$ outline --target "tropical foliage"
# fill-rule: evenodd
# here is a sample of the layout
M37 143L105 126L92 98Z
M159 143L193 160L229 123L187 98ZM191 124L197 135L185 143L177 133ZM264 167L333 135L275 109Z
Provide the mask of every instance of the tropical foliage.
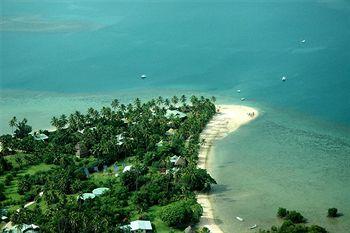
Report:
M19 122L15 117L8 123L13 129L13 135L1 135L0 140L2 147L0 159L0 179L5 180L0 185L0 208L6 208L13 224L37 224L43 232L119 232L121 225L128 224L131 220L140 218L152 220L166 224L170 227L182 228L198 221L202 213L202 209L195 199L195 191L208 191L216 181L204 170L196 167L200 142L199 134L216 112L215 106L209 98L192 96L188 98L184 95L180 97L150 99L147 103L137 99L132 103L124 104L116 100L112 101L111 107L106 106L98 110L89 108L85 114L77 111L69 115L62 115L51 118L51 124L55 127L54 131L42 130L33 135L26 119ZM84 193L91 193L92 190L101 186L109 188L108 192L93 199L82 199ZM184 159L185 163L181 166L175 166L169 159L175 155ZM187 117L180 117L166 114L170 110L183 112ZM23 207L26 202L35 202L29 207ZM129 170L122 172L128 164ZM159 211L153 210L159 207Z

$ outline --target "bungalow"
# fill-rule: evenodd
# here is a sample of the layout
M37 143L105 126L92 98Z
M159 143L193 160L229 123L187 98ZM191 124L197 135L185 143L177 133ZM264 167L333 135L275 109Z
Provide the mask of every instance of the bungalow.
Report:
M41 141L47 140L49 137L46 135L42 133L37 133L37 132L33 134L34 140Z
M95 194L91 193L83 193L83 194L78 196L77 199L80 199L85 201L85 200L89 199L93 199L97 196Z
M130 232L135 233L152 233L153 231L152 226L150 221L142 220L131 221L130 225L123 226L122 229L128 229Z
M171 127L168 131L167 130L165 134L168 136L171 136L175 134L175 130L172 128Z
M185 159L180 156L177 156L175 155L170 158L170 162L175 166L185 166L187 162Z
M11 224L5 226L2 232L5 233L35 233L39 232L39 226L38 226L34 224L27 225L29 224L16 225L12 226Z
M92 191L92 192L95 196L99 196L105 193L105 192L109 191L109 188L101 187L102 188L97 188Z
M177 110L167 110L167 113L166 111L165 117L169 119L170 118L173 116L173 117L182 119L187 117L188 116L184 113Z
M123 174L124 173L131 170L132 166L133 165L127 165L129 166L125 166L123 170Z

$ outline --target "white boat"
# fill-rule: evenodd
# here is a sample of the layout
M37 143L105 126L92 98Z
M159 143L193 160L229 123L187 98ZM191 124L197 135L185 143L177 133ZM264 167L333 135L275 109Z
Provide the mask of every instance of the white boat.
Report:
M284 76L282 77L282 81L286 81L287 78Z
M237 92L240 93L242 91L238 89Z
M249 229L253 229L257 228L257 225L255 223L253 226L249 227Z
M244 222L243 218L237 216L236 219L242 222L243 220Z
M241 98L241 101L244 101L245 99L246 98Z
M300 43L305 43L307 41L304 39L300 41L302 42Z
M146 79L147 77L144 73L142 76L141 74L141 79Z

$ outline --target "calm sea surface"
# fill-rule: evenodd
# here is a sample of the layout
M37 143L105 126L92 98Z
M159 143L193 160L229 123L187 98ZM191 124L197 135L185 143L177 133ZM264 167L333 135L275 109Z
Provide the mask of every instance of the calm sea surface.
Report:
M126 102L136 97L149 98L164 95L185 94L216 95L220 103L240 103L241 96L247 99L244 104L256 107L261 111L261 117L218 143L213 151L211 171L218 182L212 197L218 222L225 232L251 232L248 227L254 224L264 227L280 223L275 216L277 208L281 206L301 211L311 222L327 227L331 232L346 233L350 228L350 22L350 2L345 0L273 1L252 0L244 1L190 1L179 0L147 1L100 1L2 0L0 4L1 19L0 32L0 133L10 133L8 122L12 116L27 117L33 128L48 128L51 116L63 113L69 113L77 109L84 111L90 106L99 108L110 103L114 97ZM327 208L335 206L345 215L333 221L325 217ZM241 216L246 220L242 223L235 221L234 216ZM149 77L142 81L139 76L145 74ZM287 82L281 82L282 75L287 77Z

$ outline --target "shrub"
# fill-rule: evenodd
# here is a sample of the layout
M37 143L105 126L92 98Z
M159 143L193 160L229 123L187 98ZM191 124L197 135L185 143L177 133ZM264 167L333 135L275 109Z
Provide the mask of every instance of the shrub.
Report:
M30 202L34 200L35 198L35 194L32 192L28 192L24 194L24 198L26 202Z
M194 200L183 200L175 202L174 202L164 207L163 208L160 214L161 216L162 221L164 221L167 225L178 228L186 226L192 223L194 223L198 222L200 217L202 213L202 207Z
M286 220L289 220L294 223L302 223L306 222L306 219L298 212L294 211L290 211L290 213L289 211L286 217Z
M285 218L286 217L288 213L287 209L281 207L278 209L277 216L281 218Z
M10 185L10 184L12 181L14 177L11 173L9 175L8 173L5 177L4 183L6 186Z
M329 208L328 211L328 217L337 217L338 216L338 212L337 208Z
M312 225L312 226L308 228L308 232L311 233L327 233L327 230L324 228L317 225Z

